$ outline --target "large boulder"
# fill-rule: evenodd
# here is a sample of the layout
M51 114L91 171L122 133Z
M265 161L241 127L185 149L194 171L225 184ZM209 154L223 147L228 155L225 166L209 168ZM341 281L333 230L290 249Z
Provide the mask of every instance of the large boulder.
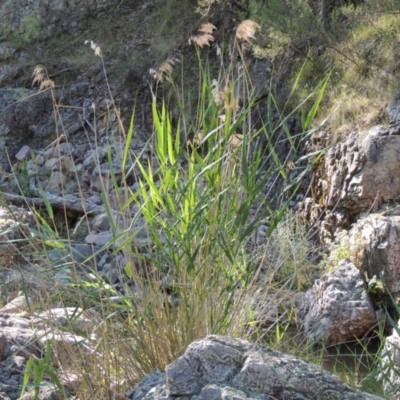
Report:
M378 214L372 214L356 223L349 232L347 238L348 247L352 258L362 272L369 278L374 278L383 283L392 296L396 296L400 294L400 215L385 216Z
M323 343L327 346L335 345L354 340L367 334L377 322L377 317L371 300L366 290L364 279L358 268L348 260L342 260L333 271L325 274L315 282L312 288L305 294L299 317L300 322L309 340Z
M395 127L376 126L367 131L361 132L355 131L350 133L346 141L331 148L327 151L321 164L317 171L312 190L313 196L312 200L308 199L303 203L304 213L320 227L320 238L332 237L343 229L348 229L361 213L378 211L385 204L392 204L400 198L400 175L396 173L400 168L400 138Z
M265 400L275 399L284 400L317 399L358 400L379 399L379 397L356 390L341 382L339 378L323 370L315 365L272 350L265 346L252 344L244 340L229 337L209 336L204 339L193 342L187 349L184 355L166 368L165 374L158 372L151 374L129 391L128 396L131 400L171 400L176 399L195 400L213 400L226 399L248 400L252 399Z

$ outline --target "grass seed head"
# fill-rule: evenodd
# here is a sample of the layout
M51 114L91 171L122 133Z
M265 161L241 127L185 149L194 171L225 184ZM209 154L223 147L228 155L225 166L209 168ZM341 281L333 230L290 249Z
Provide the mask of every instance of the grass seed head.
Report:
M239 25L236 32L236 38L242 40L251 44L251 43L250 39L254 38L254 37L256 30L261 28L261 26L255 22L251 20L246 20L239 24Z
M210 44L215 41L215 37L213 35L213 31L217 29L213 24L209 23L203 23L199 28L197 34L190 37L187 44L191 45L192 43L200 47L208 46L212 45Z
M198 35L192 35L189 39L188 44L192 44L192 43L202 48L205 46L210 46L210 44L216 39L210 34L202 34Z
M102 57L102 54L101 49L96 43L91 40L86 40L85 42L85 46L86 44L90 44L91 49L93 50L96 56Z
M36 82L39 86L39 92L46 89L55 87L54 81L49 78L48 75L46 68L42 65L40 64L35 67L32 76L33 79L32 86L36 84Z
M163 82L166 77L170 74L171 74L173 70L173 66L174 66L177 60L172 58L169 58L163 62L159 67L149 69L149 73L156 82Z
M208 34L212 35L213 31L217 29L213 24L209 23L204 23L199 27L198 32L199 33Z

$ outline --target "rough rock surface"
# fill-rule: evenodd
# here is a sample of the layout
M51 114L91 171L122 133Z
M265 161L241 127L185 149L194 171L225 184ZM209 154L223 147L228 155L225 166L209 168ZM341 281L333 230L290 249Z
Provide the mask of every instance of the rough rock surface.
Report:
M2 17L0 24L0 30L8 32L9 31L15 32L31 38L43 33L52 34L56 25L61 25L65 30L71 23L71 17L75 20L84 17L84 13L98 9L106 4L108 0L54 0L50 1L46 0L38 0L34 1L26 0L6 0L1 3L0 8L0 13Z
M309 340L314 341L322 341L325 345L329 346L351 341L364 335L377 323L377 317L372 303L366 290L363 277L358 269L351 262L343 260L334 271L325 274L315 282L313 286L304 296L299 317L300 322Z
M83 358L94 351L94 342L97 337L95 333L91 334L95 328L101 326L99 318L95 313L76 308L56 308L31 316L26 313L14 313L0 312L0 399L6 399L15 400L20 398L26 364L31 356L40 359L43 355L47 340L51 340L52 352L56 365L66 366L71 358L80 359L84 353ZM41 384L39 399L46 400L61 398L57 389L51 382L44 379ZM63 371L57 371L63 383L67 392L71 390L71 387L79 385L79 378L75 377L74 382L70 373L64 383ZM69 333L67 329L87 332L88 334L78 335L74 333ZM23 396L24 400L32 399L35 397L28 392ZM2 310L8 311L7 304ZM11 306L13 302L9 302L8 306Z
M156 372L148 376L128 393L130 400L170 400L174 399L201 400L235 399L240 400L271 400L275 399L284 400L316 399L325 400L356 400L379 399L379 397L358 391L341 382L339 378L311 364L272 350L265 346L252 344L246 341L229 337L209 336L207 338L193 342L187 349L184 355L168 366L165 373Z
M66 133L72 133L82 127L82 123L81 112L71 108L76 105L74 101L70 96L63 93L63 99L64 104L71 107L62 109L57 115L57 124L55 124L54 107L52 95L49 91L38 92L37 88L32 89L18 88L0 88L0 144L1 148L7 148L7 152L1 152L0 157L0 164L7 170L10 164L14 162L14 158L18 153L22 146L28 144L35 148L41 148L57 138L56 130L62 124L66 124L68 128ZM58 101L61 99L61 92L57 90L55 95ZM82 101L78 105L82 107Z
M318 173L314 192L313 201L305 202L304 206L308 214L315 213L312 217L316 221L322 217L320 237L331 237L343 228L347 230L361 212L369 212L378 210L383 204L395 201L400 197L400 176L397 172L400 168L400 136L391 134L394 128L379 126L375 126L368 131L362 132L352 132L348 137L346 142L338 144L326 152L323 166Z
M390 398L394 400L400 400L400 345L399 326L396 331L394 328L392 335L387 337L383 348L380 355L382 372L379 377L382 382L385 394L392 396Z
M384 216L377 214L373 214L356 223L349 232L348 237L349 248L355 261L362 272L367 274L368 278L375 278L383 282L386 287L393 296L400 295L400 216Z

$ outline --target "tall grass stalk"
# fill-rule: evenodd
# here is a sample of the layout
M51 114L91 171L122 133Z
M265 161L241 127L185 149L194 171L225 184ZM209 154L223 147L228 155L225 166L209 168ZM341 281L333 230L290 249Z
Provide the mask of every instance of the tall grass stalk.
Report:
M122 288L120 293L98 274L95 263L89 274L73 273L75 281L61 286L46 287L46 295L42 297L44 309L52 307L55 301L63 305L95 310L102 318L92 327L98 338L88 363L87 348L75 349L81 355L71 360L71 368L86 377L79 390L82 397L113 398L149 372L160 370L182 354L192 341L210 334L228 334L253 337L255 330L250 328L248 302L244 301L257 283L259 257L254 256L254 239L261 224L268 225L267 237L272 235L286 213L289 201L295 196L302 177L312 165L292 179L290 171L307 162L307 156L298 160L294 157L300 145L312 133L311 122L317 111L326 85L322 82L317 91L316 100L309 113L305 114L304 125L308 130L297 136L293 135L287 127L288 116L280 114L272 95L268 95L266 117L258 127L252 122L255 105L250 83L245 87L247 77L233 75L231 66L223 70L231 76L220 76L214 83L209 67L199 63L199 94L196 113L192 116L187 110L186 90L170 80L177 96L180 115L173 123L165 100L157 98L155 90L152 103L153 135L145 149L139 155L131 150L135 137L135 122L133 116L126 132L119 120L120 137L110 137L107 150L110 179L101 182L102 199L115 237L102 249L113 248L116 256L123 253L126 263L118 267ZM72 248L71 235L63 240L53 228L54 217L50 204L45 202L48 216L37 216L38 228L32 233L44 246L37 251L38 258L48 253L50 248ZM289 274L297 274L299 270L281 271L278 265L269 270L268 287L273 296L269 301L280 302L279 282L293 287L296 280ZM147 235L147 245L140 244L135 227L140 220ZM281 342L286 335L287 323L283 321L275 329L277 341ZM115 205L110 202L110 191L122 197ZM118 179L113 162L117 158L122 168ZM216 101L216 87L225 88L219 94L223 100ZM285 146L291 156L278 150L279 146ZM96 54L102 58L101 51L93 44ZM247 93L243 99L238 99L238 92ZM127 183L133 178L136 182L135 188ZM273 250L266 245L263 250L265 254ZM70 263L62 267L76 268L74 263Z

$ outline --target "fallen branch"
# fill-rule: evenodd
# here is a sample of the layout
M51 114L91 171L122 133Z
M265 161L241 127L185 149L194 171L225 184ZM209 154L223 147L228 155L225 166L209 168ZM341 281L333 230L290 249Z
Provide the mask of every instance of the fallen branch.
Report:
M69 211L75 212L81 214L91 213L95 215L98 214L106 212L105 207L94 204L94 203L85 201L79 198L74 196L70 196L66 198L54 195L47 193L45 193L47 199L49 204L54 208ZM39 206L44 206L46 205L45 201L41 198L37 197L33 198L29 198L24 196L8 193L1 193L0 197L10 202L20 204L25 204Z

